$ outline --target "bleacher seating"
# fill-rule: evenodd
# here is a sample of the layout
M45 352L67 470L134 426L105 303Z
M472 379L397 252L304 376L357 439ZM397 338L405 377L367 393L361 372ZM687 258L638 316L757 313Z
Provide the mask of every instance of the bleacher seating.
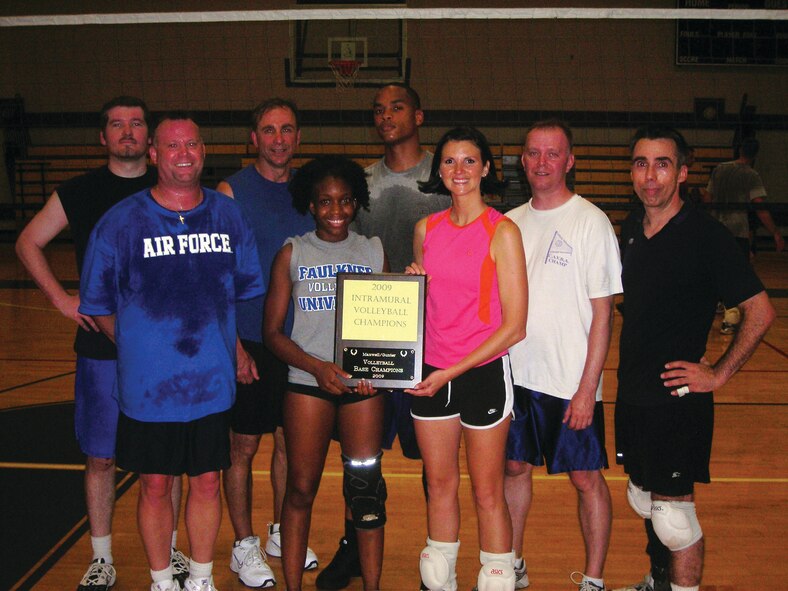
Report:
M16 183L15 208L28 218L30 211L41 207L50 194L64 181L105 163L106 149L102 146L59 145L55 146L33 146L28 149L28 158L16 162ZM618 225L631 206L633 196L629 171L630 166L629 153L627 146L575 145L576 164L568 179L576 191L606 210L614 225ZM494 145L495 164L500 174L510 182L504 195L491 200L491 204L503 211L526 201L529 195L527 184L520 165L521 145L517 144ZM206 186L214 186L229 174L254 161L256 156L255 148L250 144L210 144L206 147L207 157L202 180ZM382 144L302 143L293 162L296 167L319 155L328 153L343 154L366 166L378 160L383 154ZM696 159L689 176L689 187L705 187L712 167L729 158L730 150L726 147L698 147L695 154Z

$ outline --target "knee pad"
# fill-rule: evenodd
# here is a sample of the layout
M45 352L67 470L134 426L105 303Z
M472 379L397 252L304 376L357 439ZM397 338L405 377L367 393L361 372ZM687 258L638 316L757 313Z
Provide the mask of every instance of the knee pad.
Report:
M352 459L342 455L344 467L343 489L344 499L351 512L354 525L357 529L375 529L383 526L386 522L386 514L385 503L387 496L387 491L385 481L382 475L381 466L382 451L374 457L362 460Z
M436 542L428 538L426 547L421 551L420 556L419 568L422 581L429 591L455 591L457 587L455 571L459 542L452 543Z
M652 517L651 508L652 504L650 492L645 491L636 485L630 480L628 480L627 489L627 498L631 507L641 517L645 519L649 519Z
M477 591L510 591L514 588L516 580L516 575L513 568L514 556L513 552L502 554L493 554L482 551L480 554L480 559L482 566L479 572L476 585Z
M674 552L687 548L699 541L702 536L702 531L696 513L694 502L665 501L660 500L652 502L651 513L652 524L655 532L660 541L670 550Z

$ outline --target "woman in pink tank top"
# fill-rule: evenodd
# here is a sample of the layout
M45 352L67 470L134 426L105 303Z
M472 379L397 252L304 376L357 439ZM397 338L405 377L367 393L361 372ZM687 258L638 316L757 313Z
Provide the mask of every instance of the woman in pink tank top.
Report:
M421 552L420 571L426 586L454 591L457 587L455 570L460 519L458 495L460 438L465 438L468 467L478 516L482 567L477 581L481 589L493 582L496 588L514 588L514 581L511 525L504 495L504 458L512 405L512 387L507 348L525 337L528 289L522 240L517 226L484 202L483 195L497 193L504 186L497 178L491 150L484 136L475 128L456 128L446 133L437 144L430 179L422 184L422 192L449 194L453 200L450 208L421 220L414 230L414 261L406 272L428 275L425 339L425 378L411 390L416 433L426 472L429 496L427 547Z

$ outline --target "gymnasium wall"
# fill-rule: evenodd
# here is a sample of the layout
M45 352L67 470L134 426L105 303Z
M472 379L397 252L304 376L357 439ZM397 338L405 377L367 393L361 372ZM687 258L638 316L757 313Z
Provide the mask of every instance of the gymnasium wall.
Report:
M679 116L690 142L700 145L729 145L733 134L732 121L744 92L769 131L758 132L764 148L758 164L772 196L788 200L788 172L784 166L788 129L788 69L781 67L677 67L675 61L675 20L596 20L408 20L407 52L411 60L411 83L421 93L428 116L423 138L431 143L443 132L454 112L481 112L479 123L493 142L518 142L525 122L496 121L496 111L560 112L577 127L578 143L624 143L639 119L671 120ZM291 42L288 22L225 23L193 24L102 25L0 28L0 96L22 95L28 113L93 113L111 95L126 94L142 96L153 110L183 108L199 111L243 112L263 98L279 94L294 98L301 109L327 113L368 109L373 91L362 87L339 94L334 88L287 88L284 63ZM137 0L122 3L123 12L292 9L294 4L286 0L215 2L196 1L154 2ZM311 125L303 130L305 142L376 142L367 124L354 119L347 124ZM31 130L33 143L96 143L96 132L81 125L41 126ZM244 142L248 138L242 117L237 124L203 122L208 142ZM697 124L691 120L696 97L722 98L727 119ZM64 13L62 2L40 1L31 10L29 2L9 0L0 9L0 15ZM408 8L526 6L534 3L412 0ZM675 8L675 1L651 2L551 2L551 6ZM108 12L107 3L94 0L75 3L79 13ZM441 112L441 125L429 125L429 111ZM630 122L620 120L629 113L635 114Z

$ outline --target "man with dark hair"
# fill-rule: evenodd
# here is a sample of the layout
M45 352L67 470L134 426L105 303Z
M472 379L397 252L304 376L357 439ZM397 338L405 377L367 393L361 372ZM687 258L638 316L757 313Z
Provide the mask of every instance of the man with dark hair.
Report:
M603 571L610 535L612 511L609 490L601 469L609 467L605 445L602 393L602 371L610 343L614 295L621 292L621 266L616 236L605 213L569 189L565 178L574 165L571 128L559 120L537 121L526 133L522 162L533 196L529 202L506 213L520 228L527 259L529 294L529 311L525 339L509 349L515 390L515 417L508 432L505 490L513 526L513 544L517 559L515 564L516 590L530 585L523 556L523 531L531 504L533 466L546 465L549 474L566 472L577 493L578 513L586 551L586 561L582 580L576 581L581 591L604 590Z
M450 196L421 193L417 183L429 179L433 154L421 147L419 129L425 120L418 93L406 84L397 82L384 85L376 91L372 106L375 129L384 146L384 156L366 169L370 192L370 209L358 209L354 230L368 237L379 236L393 272L400 273L414 260L413 245L414 227L419 220L432 213L448 208L451 204ZM410 415L411 397L400 390L385 393L384 447L389 449L398 435L404 456L411 459L421 459L416 441L413 420ZM349 510L345 511L345 534L340 541L338 551L327 567L321 572L316 581L318 588L329 590L342 589L348 586L351 578L361 575L355 529Z
M262 551L259 536L255 535L252 520L252 488L251 467L263 433L273 433L274 443L270 472L273 492L273 522L269 526L265 554L281 558L280 519L286 484L287 462L282 426L282 403L287 381L287 365L272 354L262 342L263 297L238 304L237 397L232 411L231 434L231 466L223 471L224 489L235 537L230 566L244 584L254 588L274 586L275 578ZM251 141L258 151L257 161L218 184L219 191L235 199L253 230L264 277L268 278L274 257L287 238L301 235L314 229L312 216L299 214L293 207L288 185L292 174L292 161L300 141L298 112L294 103L281 97L261 102L252 112ZM318 560L312 549L307 549L306 570L317 568ZM285 324L288 335L292 324L292 309Z
M707 187L705 200L724 206L739 206L739 209L713 209L711 214L731 231L745 256L750 257L750 228L746 206L750 203L763 203L766 193L760 175L752 168L759 150L759 142L754 138L747 138L741 143L739 159L719 164L712 172ZM769 211L764 209L756 209L755 212L763 225L771 234L775 242L777 252L781 252L784 248L785 243ZM721 332L725 334L732 334L737 328L740 317L738 308L734 307L725 310Z
M157 127L149 153L158 170L158 181L152 188L137 192L108 211L93 229L81 278L79 313L91 316L102 331L118 345L118 401L120 408L117 437L117 462L121 468L139 473L138 526L151 571L151 591L175 591L180 589L169 562L169 532L173 515L168 502L173 483L185 472L190 483L185 512L191 555L184 591L215 591L212 578L214 546L221 518L220 471L230 466L229 439L230 410L235 396L236 302L261 296L265 290L253 235L236 204L221 193L199 186L206 151L198 127L186 113L167 114Z
M624 316L619 349L618 392L615 416L617 459L629 476L627 495L630 505L645 521L651 569L644 581L624 589L631 591L698 591L702 575L704 539L695 510L694 487L696 482L708 483L713 423L713 390L725 384L751 356L776 316L762 285L727 229L707 214L679 198L679 187L686 179L686 142L675 129L649 126L638 130L631 141L633 187L643 207L631 213L622 227ZM712 365L704 357L708 335L718 300L728 306L739 305L743 315L740 328L721 357Z
M146 158L149 141L149 112L144 102L136 97L118 96L101 107L99 140L107 149L107 165L63 183L21 233L16 244L17 254L35 281L53 305L65 316L78 324L74 348L77 354L75 386L75 428L80 448L86 456L85 479L86 502L93 552L93 560L78 587L79 591L102 591L112 586L116 579L111 546L111 527L115 498L115 447L118 406L113 396L116 379L116 347L99 330L91 318L78 312L79 296L69 294L55 276L45 257L44 249L61 231L70 226L76 252L77 268L81 271L88 240L93 227L108 209L131 194L156 184L156 170L147 166ZM174 530L171 541L173 569L181 581L187 574L186 556L175 549L176 535ZM181 488L177 480L172 493L173 528L177 528Z

